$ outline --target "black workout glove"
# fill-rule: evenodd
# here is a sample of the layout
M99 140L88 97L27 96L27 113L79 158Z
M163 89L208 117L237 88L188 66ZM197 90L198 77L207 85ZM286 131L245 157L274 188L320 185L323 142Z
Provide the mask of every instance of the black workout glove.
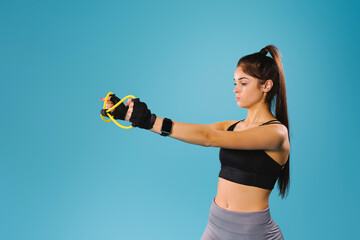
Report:
M142 102L141 102L139 98L136 98L131 101L134 103L133 107L133 111L129 120L132 124L133 127L137 127L145 129L150 129L152 128L154 124L156 119L156 115L155 114L151 114L151 112L147 107L146 103Z
M129 108L129 106L125 106L124 102L123 104L122 102L120 105L115 108L113 112L107 112L115 118L113 119L118 119L125 120L125 117L127 112ZM116 94L112 94L108 95L110 96L108 100L109 101L113 102L114 106L115 105L122 100L114 95ZM108 117L108 116L105 111L109 109L102 109L101 112L102 115L106 117Z

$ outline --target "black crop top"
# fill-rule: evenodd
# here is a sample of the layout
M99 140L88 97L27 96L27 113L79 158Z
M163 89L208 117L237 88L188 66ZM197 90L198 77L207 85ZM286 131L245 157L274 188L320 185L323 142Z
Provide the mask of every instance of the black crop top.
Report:
M220 148L219 156L221 164L221 169L219 175L219 177L226 179L233 182L251 186L255 186L260 188L269 189L269 190L273 189L278 177L282 170L282 166L274 160L263 150L250 150L234 149ZM262 124L258 126L269 124L282 124L279 122L273 122L279 120L272 120ZM236 124L240 122L239 121L227 128L227 131L233 131Z

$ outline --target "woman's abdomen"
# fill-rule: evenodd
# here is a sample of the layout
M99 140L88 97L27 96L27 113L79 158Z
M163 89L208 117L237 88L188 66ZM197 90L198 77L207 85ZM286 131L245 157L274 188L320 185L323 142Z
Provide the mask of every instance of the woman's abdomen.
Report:
M260 211L265 209L269 206L268 201L271 191L272 190L263 189L256 187L235 183L225 179L219 177L218 183L217 194L215 200L216 204L220 207L231 211L244 212Z

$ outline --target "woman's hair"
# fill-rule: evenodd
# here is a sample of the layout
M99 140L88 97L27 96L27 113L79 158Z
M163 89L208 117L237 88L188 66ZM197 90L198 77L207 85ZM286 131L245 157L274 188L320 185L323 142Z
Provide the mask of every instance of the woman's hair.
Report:
M237 62L237 67L241 67L243 72L253 77L258 79L258 87L263 84L269 79L273 80L273 85L271 89L267 94L265 102L269 104L271 110L276 96L276 102L275 115L277 119L287 127L289 139L290 142L290 132L288 119L287 106L285 79L281 58L281 54L277 47L273 45L268 45L259 51L261 52L254 53L243 57ZM289 173L290 153L287 161L281 172L278 180L279 194L283 198L288 194L290 178ZM270 53L271 57L266 56L267 52Z

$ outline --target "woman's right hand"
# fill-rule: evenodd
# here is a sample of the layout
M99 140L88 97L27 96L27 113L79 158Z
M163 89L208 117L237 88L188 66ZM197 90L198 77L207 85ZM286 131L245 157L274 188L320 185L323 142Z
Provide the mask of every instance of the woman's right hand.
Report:
M106 107L104 108L109 109L114 106L113 102L112 102L108 100L106 104ZM101 98L100 101L105 101L105 97L103 98ZM112 113L115 109L112 109L114 110L111 110Z
M133 111L133 106L132 99L128 99L126 103L126 109L124 103L122 103L118 106L115 109L111 110L111 112L115 119L119 119L127 121L129 121L130 118ZM109 109L113 107L114 105L120 101L120 99L114 95L115 96L109 96L108 100L106 104L106 109ZM105 101L106 96L105 98L100 98L100 101ZM110 100L112 99L113 97L115 101L114 102ZM127 110L125 114L124 110ZM115 113L113 112L116 111Z

